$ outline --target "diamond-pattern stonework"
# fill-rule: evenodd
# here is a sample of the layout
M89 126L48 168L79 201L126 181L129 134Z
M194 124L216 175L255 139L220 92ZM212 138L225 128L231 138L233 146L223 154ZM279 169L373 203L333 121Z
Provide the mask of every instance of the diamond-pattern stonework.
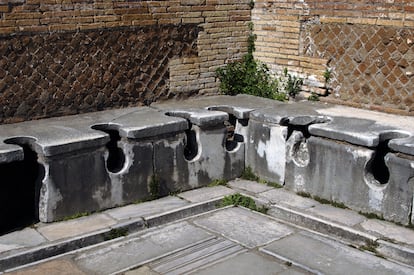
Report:
M338 97L342 100L362 104L370 104L393 109L398 109L410 112L414 112L414 30L380 26L342 24L337 23L333 24L306 25L301 33L301 53L307 56L329 59L329 67L333 69L332 76L329 86L332 90L332 97Z
M169 76L168 61L174 57L189 57L197 55L196 41L199 29L193 23L184 25L166 25L93 31L19 35L0 38L0 123L37 118L72 114L125 106L145 104L157 99L172 96L168 94Z

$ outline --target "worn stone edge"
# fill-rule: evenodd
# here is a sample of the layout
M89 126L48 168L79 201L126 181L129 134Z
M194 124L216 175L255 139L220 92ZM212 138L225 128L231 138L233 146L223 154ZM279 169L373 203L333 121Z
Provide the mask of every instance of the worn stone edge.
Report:
M414 266L414 250L407 247L384 240L379 237L374 236L368 233L343 225L330 221L325 220L311 215L299 212L289 208L278 205L276 205L248 194L242 194L250 197L255 200L258 205L266 205L269 209L268 215L274 218L289 222L294 225L301 226L306 230L310 230L318 233L339 237L344 240L353 243L358 242L362 244L373 242L378 244L377 250L378 254L388 259L412 266Z
M122 221L110 227L61 241L57 241L52 243L33 248L29 248L23 251L19 251L15 254L9 255L0 259L0 274L4 274L1 272L6 272L19 266L27 265L31 263L39 261L89 246L97 244L109 240L105 239L112 230L125 230L129 233L132 233L182 219L210 211L216 209L223 197L219 197L214 199L200 203L196 203L176 209L158 214L140 218L136 218L132 220Z

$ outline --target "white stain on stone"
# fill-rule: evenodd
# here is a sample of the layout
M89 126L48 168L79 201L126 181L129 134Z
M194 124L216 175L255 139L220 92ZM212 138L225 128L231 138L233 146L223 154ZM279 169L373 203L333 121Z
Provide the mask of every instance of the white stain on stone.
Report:
M116 204L121 205L123 204L123 183L124 183L123 179L124 175L128 174L130 168L134 162L134 153L133 151L134 145L126 142L123 142L121 146L123 152L125 156L125 162L123 168L117 173L108 172L111 182L111 201ZM107 162L108 156L108 151L105 154L105 159ZM99 196L99 194L96 195Z
M295 186L303 186L305 185L305 181L302 175L298 174L295 174L294 176L294 180Z
M268 171L279 176L276 180L279 182L284 182L285 173L286 155L286 127L276 126L270 127L270 139L265 142L264 143L261 139L258 143L257 148L257 152L260 157L266 159L266 162Z
M369 190L369 206L373 209L380 211L382 210L382 204L384 196L384 189L379 187L373 187L371 186Z
M42 222L49 222L54 221L55 217L54 218L53 212L57 207L58 202L62 200L63 198L58 189L56 189L49 175L50 168L47 163L42 162L44 169L45 175L42 181L42 185L40 190L39 207L39 220Z

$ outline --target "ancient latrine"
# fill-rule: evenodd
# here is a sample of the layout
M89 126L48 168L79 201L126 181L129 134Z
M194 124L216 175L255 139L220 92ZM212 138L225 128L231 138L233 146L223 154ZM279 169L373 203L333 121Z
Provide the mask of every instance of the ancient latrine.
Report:
M304 103L290 104L249 96L233 96L206 97L195 100L155 104L151 107L129 108L5 125L0 126L0 168L3 186L1 209L11 214L7 216L8 222L3 224L2 232L36 221L51 222L82 213L89 213L113 207L155 198L208 185L215 180L229 180L240 176L245 168L249 168L262 179L283 185L287 189L341 204L363 213L371 213L392 221L407 225L413 223L414 137L413 133L364 119L322 115L325 105ZM229 136L230 124L235 132Z
M315 109L238 96L239 103L228 97L207 99L195 109L185 105L153 105L154 101L219 93L215 72L217 68L246 54L250 20L257 36L255 57L267 63L275 71L287 70L306 79L304 89L328 96L323 100L406 114L413 113L413 5L411 1L378 3L355 1L345 3L312 1L187 0L173 1L74 1L0 0L0 124L0 173L7 192L1 192L2 218L14 220L0 229L5 231L39 221L49 222L85 212L91 212L206 185L216 179L229 179L239 176L244 167L250 167L261 178L285 184L286 188L342 203L358 211L376 214L403 224L413 223L413 149L412 133L376 125L373 121L361 120L351 123L348 119L321 116ZM6 125L15 122L82 113L78 116ZM226 125L236 129L230 140ZM151 105L136 109L125 108L137 105ZM107 109L104 113L87 113Z

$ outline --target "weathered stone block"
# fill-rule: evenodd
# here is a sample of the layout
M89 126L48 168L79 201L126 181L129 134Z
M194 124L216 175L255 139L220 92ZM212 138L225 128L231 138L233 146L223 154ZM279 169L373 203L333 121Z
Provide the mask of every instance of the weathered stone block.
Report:
M107 172L105 168L104 147L99 147L83 151L74 151L69 155L59 155L48 158L40 158L40 162L45 169L45 173L40 191L39 204L39 219L43 222L51 222L80 213L97 211L112 206L111 199L111 183Z
M376 166L381 164L373 161L376 153L375 149L367 148L333 140L315 137L304 139L301 133L295 132L288 141L290 150L286 166L286 179L285 184L286 188L298 192L304 192L328 200L343 203L351 209L365 213L373 213L395 222L406 224L410 222L413 200L413 188L412 184L413 170L413 161L400 158L393 154L387 154L384 159L386 166ZM384 174L378 175L378 169L389 169L389 178L384 181Z
M246 167L250 167L256 175L263 179L273 182L283 184L285 180L285 165L286 161L285 157L286 153L286 139L288 131L287 126L282 126L277 124L265 123L254 120L249 120L249 136L247 140L246 157Z
M171 115L187 118L192 127L184 133L180 133L158 142L154 143L155 161L155 170L156 176L160 178L162 186L167 188L162 192L174 192L179 190L183 191L207 185L213 181L222 179L227 180L240 176L244 168L244 144L241 142L229 150L226 147L227 127L223 124L229 118L226 113L215 111L210 111L199 109L181 109L167 112Z

